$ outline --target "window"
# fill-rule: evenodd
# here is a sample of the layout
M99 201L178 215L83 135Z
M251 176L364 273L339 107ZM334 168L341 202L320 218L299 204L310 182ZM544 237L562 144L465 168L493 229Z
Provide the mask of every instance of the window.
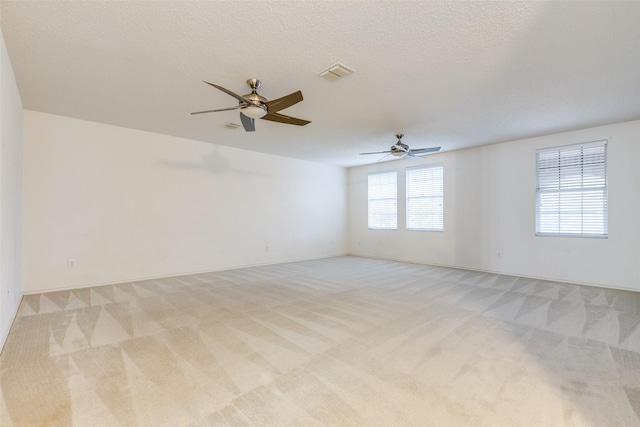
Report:
M406 211L407 219L406 228L409 230L418 230L443 231L443 168L442 164L423 167L407 168L406 173Z
M550 236L607 237L608 231L606 162L607 141L598 141L589 143L546 149L536 150L536 235Z
M389 171L378 173L372 173L368 175L368 227L371 229L397 229L397 175L396 171Z

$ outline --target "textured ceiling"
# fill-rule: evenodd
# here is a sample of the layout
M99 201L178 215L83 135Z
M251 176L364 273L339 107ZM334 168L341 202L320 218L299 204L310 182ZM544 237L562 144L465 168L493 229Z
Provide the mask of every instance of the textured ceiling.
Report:
M380 156L359 156L359 152L385 150L395 142L395 133L405 133L404 141L414 149L438 145L451 150L640 118L640 2L480 2L300 1L286 2L140 1L132 2L0 1L2 30L19 86L23 108L280 155L344 166L376 162ZM281 113L313 121L303 128L258 119L255 133L223 128L226 122L240 123L237 110L192 116L192 111L236 106L235 99L201 82L206 79L241 94L250 92L244 80L254 77L264 81L259 93L271 100L301 89L305 100ZM355 74L331 83L316 74L336 61L355 69Z

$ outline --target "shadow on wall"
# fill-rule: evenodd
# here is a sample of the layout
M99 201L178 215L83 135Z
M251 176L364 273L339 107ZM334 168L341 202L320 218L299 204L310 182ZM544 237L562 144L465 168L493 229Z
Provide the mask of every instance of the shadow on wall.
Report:
M165 167L177 169L201 171L215 175L220 175L230 173L234 173L243 175L266 176L265 174L260 173L250 170L233 168L225 157L219 153L218 149L214 147L212 152L201 157L200 162L177 161L169 160L159 161L158 163Z

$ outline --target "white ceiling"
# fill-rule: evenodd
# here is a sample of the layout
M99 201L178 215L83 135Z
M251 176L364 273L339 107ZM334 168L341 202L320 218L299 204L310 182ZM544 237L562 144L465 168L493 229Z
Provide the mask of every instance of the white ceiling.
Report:
M28 109L280 155L344 166L376 162L380 156L359 156L359 152L385 150L395 142L395 133L405 133L404 141L413 148L438 146L451 150L640 118L640 2L510 2L272 1L268 2L106 1L0 1L2 30L17 80L24 107ZM258 93L271 100L301 89L305 100L281 113L313 121L303 128L258 119L254 133L223 128L226 122L240 123L237 110L192 116L191 111L237 106L235 99L201 82L206 79L243 95L250 91L244 80L254 77L264 82ZM356 70L354 75L329 83L316 73L338 61Z

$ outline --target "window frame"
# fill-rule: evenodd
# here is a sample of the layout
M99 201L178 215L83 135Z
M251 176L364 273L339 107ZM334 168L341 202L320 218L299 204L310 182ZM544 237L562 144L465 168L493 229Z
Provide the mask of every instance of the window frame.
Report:
M406 220L405 227L407 231L419 231L444 232L444 163L435 163L433 164L429 164L406 168L405 173L405 216ZM439 224L435 227L413 227L409 225L412 223L410 213L411 203L410 199L417 199L440 200L440 209L438 213L440 218ZM409 182L411 171L424 170L428 170L429 169L437 169L441 178L439 184L440 190L441 190L439 194L424 196L412 195L410 191L410 184ZM429 214L434 215L432 209L427 208ZM431 187L432 180L430 180L428 185Z
M537 149L536 154L535 213L535 235L541 237L567 237L608 239L608 191L607 156L608 140L597 140L583 143ZM555 152L558 157L557 166L552 165L545 167L541 162L541 155L553 155ZM544 231L545 211L548 218L546 222L557 221L557 231ZM594 149L602 149L603 153L597 153L591 160L585 158L585 150ZM571 162L571 156L563 158L561 154L570 155L572 151L579 151L580 162ZM545 209L542 198L545 195L550 195L550 201ZM554 181L553 176L546 170L557 171L558 178ZM555 219L552 214L554 203L558 206ZM579 224L581 231L576 233L571 227ZM584 229L591 227L602 230L589 232ZM563 211L562 195L564 195L566 206ZM557 195L557 201L552 201L553 195ZM541 184L544 179L552 183ZM585 208L585 199L587 204L589 208ZM575 201L579 199L580 205ZM574 218L579 217L579 222ZM576 184L579 180L580 186ZM563 159L565 164L563 168Z

